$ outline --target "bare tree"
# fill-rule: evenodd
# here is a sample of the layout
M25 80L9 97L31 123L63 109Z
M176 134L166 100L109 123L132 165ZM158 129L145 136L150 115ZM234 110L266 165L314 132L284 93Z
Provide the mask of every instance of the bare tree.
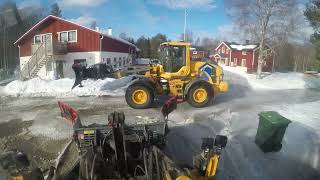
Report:
M290 31L285 31L284 26L288 28L293 26L288 26L286 22L297 5L296 0L248 0L244 1L232 0L225 0L226 5L228 14L232 17L241 30L251 35L252 39L259 42L259 52L257 74L257 78L261 78L262 66L263 68L264 60L263 54L266 47L266 42L274 40L274 37L280 37L279 34ZM288 36L286 35L278 39L282 39Z

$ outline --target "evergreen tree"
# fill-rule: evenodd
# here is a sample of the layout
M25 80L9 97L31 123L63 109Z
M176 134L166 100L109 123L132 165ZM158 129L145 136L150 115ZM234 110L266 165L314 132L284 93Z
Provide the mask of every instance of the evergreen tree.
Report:
M314 33L311 37L311 41L312 43L315 47L316 51L316 58L317 62L316 64L316 68L320 69L320 0L311 0L307 6L306 10L305 10L304 14L309 21L315 32Z
M55 3L51 5L51 10L50 14L55 16L59 17L63 16L61 14L61 11L59 5L56 3Z

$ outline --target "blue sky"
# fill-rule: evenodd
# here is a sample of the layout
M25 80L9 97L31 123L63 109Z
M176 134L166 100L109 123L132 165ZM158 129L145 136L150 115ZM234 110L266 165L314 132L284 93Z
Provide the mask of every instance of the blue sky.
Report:
M146 37L150 37L159 32L167 35L172 40L178 39L183 31L184 21L184 8L188 8L187 24L187 28L192 31L195 37L215 37L224 36L223 31L229 29L231 26L231 22L225 13L223 0L52 0L17 0L18 7L25 7L30 5L34 6L39 5L49 8L52 3L57 2L60 6L62 10L62 14L63 18L88 26L92 21L96 21L97 25L100 29L104 30L110 27L113 29L113 34L116 36L123 32L135 39L143 35Z

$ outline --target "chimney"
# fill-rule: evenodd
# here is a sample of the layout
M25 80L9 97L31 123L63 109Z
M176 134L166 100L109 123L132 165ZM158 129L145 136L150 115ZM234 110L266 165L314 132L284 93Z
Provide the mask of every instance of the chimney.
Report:
M250 44L250 40L246 40L246 45L249 45Z
M100 28L99 27L95 27L95 30L99 32L100 32Z
M107 33L109 36L112 36L112 29L113 28L109 27Z

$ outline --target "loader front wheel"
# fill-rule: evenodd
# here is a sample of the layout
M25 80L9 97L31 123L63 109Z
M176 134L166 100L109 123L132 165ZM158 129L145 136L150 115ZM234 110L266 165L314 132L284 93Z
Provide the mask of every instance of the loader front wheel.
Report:
M131 107L137 109L142 109L149 108L151 105L154 99L153 95L150 89L149 88L139 84L135 85L132 85L127 88L125 96L127 104Z
M200 85L194 85L194 86L190 88L189 92L187 94L187 99L188 103L194 107L195 107L199 108L204 107L208 105L212 97L212 94L210 90L207 86L198 84Z

